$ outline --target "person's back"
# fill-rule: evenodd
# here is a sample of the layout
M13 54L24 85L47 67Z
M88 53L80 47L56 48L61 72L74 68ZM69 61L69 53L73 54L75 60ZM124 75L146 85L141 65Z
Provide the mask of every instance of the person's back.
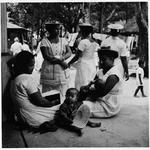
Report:
M109 37L104 40L101 44L101 47L106 47L110 46L110 49L112 49L118 52L118 55L119 53L117 60L116 58L115 60L115 64L117 64L119 60L118 59L120 59L120 56L126 56L127 54L126 44L123 40L118 37L109 36Z
M47 121L49 121L53 119L56 111L59 107L59 105L54 106L53 104L52 106L52 101L50 101L42 97L38 88L38 86L35 80L32 76L32 72L34 68L34 64L35 62L34 57L31 53L26 51L22 51L16 56L16 60L14 66L15 73L15 77L11 84L11 96L15 105L16 110L15 114L19 114L19 115L24 121L26 123L31 126L36 127Z
M101 47L110 47L110 49L117 51L119 55L118 54L118 58L116 58L114 63L116 66L117 64L119 68L121 73L122 73L122 77L125 77L127 81L129 78L128 68L127 55L127 48L126 44L123 40L119 38L119 30L123 29L123 26L119 24L112 24L108 25L109 26L107 27L111 29L110 34L112 36L110 36L104 40L101 44Z
M10 50L13 54L13 56L14 56L22 51L22 44L20 43L18 38L16 37L14 40L14 42L11 46Z
M89 60L94 59L95 51L97 47L97 46L95 42L91 42L91 41L87 39L84 39L80 41L78 48L83 51L83 53L82 58L87 60L88 59Z

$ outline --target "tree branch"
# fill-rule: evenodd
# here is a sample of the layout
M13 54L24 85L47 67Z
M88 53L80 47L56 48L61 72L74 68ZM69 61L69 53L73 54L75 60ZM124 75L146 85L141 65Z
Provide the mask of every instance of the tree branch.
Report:
M113 16L116 10L116 8L114 9L113 10L106 20L107 21L109 21Z

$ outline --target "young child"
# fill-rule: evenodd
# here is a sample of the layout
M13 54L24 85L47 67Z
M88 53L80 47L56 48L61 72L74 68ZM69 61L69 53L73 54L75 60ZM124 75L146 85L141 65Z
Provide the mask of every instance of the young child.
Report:
M84 103L81 101L79 101L79 91L75 88L69 88L66 93L66 98L64 102L60 107L59 111L58 111L56 116L55 119L56 124L61 127L71 131L76 132L80 137L82 134L82 128L78 127L74 125L74 120L76 116L79 109L79 107ZM89 125L91 127L98 127L102 124L100 123L94 123L88 120L87 120L87 125ZM82 115L86 115L88 115L83 112L80 113L83 113ZM85 113L87 112L85 111ZM85 119L86 120L86 116ZM90 117L90 114L89 115ZM88 116L87 118L88 119Z
M145 97L147 96L145 95L143 89L144 85L143 81L144 75L143 65L144 65L143 61L139 60L138 64L139 64L138 68L136 70L136 77L137 85L137 89L135 90L134 97L138 97L137 94L139 90L141 90L142 96Z
M60 107L58 113L55 118L55 121L57 125L64 128L75 132L76 132L80 137L82 133L80 128L70 125L73 123L73 120L77 111L79 107L82 103L83 102L78 101L78 95L79 93L77 89L75 88L69 88L66 92L66 98L64 102Z

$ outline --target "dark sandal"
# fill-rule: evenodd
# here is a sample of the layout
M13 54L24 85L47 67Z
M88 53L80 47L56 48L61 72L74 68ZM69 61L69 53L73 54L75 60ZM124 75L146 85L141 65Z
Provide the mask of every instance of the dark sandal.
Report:
M97 123L93 122L88 122L87 125L93 128L96 128L101 126L101 122Z

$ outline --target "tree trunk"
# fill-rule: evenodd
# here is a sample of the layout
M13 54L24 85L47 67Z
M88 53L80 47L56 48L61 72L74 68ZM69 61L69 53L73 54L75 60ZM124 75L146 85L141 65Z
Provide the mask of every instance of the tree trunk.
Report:
M99 25L99 32L102 33L103 29L104 20L103 15L104 8L105 4L103 3L102 2L100 12Z
M141 60L143 60L145 64L144 70L145 74L145 75L147 78L149 73L148 72L149 67L148 66L148 28L146 20L144 19L141 7L141 3L139 2L137 5L138 11L137 18L137 22L139 29L139 34L138 49L138 54L137 54Z

